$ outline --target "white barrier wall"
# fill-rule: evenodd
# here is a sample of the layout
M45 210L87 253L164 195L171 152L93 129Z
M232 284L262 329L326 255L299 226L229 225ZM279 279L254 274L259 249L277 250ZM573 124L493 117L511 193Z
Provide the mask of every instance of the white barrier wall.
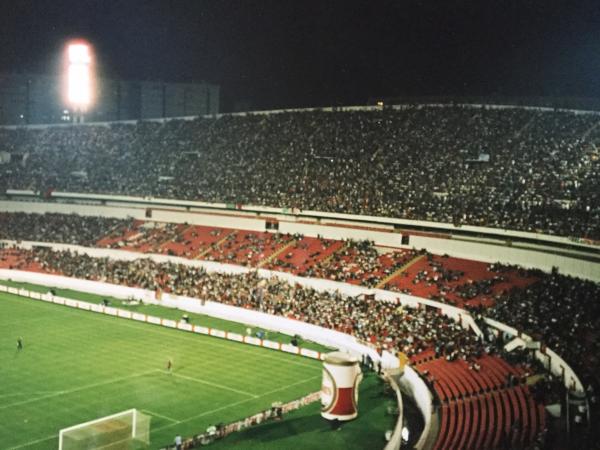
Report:
M397 367L397 359L386 351L380 358L373 349L358 343L356 339L346 334L330 330L324 335L323 328L301 322L267 314L217 303L208 302L203 306L195 299L164 294L163 305L168 306L274 330L291 335L298 334L312 341L321 342L325 345L343 349L357 356L369 353L374 360L381 360L384 367L389 368ZM373 293L378 301L398 302L407 307L416 308L425 305L439 309L443 313L479 335L483 334L468 311L435 301L378 289L373 289L322 279L300 277L287 273L258 269L257 274L264 278L276 277L294 284L312 288L320 292L338 292L346 296L355 296ZM231 273L246 273L254 270L245 267L214 262L188 259L164 255L146 255L134 252L109 249L98 249L71 245L23 242L3 241L9 244L29 248L33 245L47 246L57 250L69 250L97 257L106 257L118 260L132 260L146 257L158 262L170 262L203 268L208 272ZM101 287L92 281L76 280L83 284L75 289L94 292L119 298L126 298L132 295L147 302L153 302L153 292L118 286ZM574 384L576 390L583 390L583 386L574 371L557 355L552 352L551 372L558 376L565 374L565 384L569 387ZM493 320L487 319L488 324L512 336L518 336L518 330ZM537 357L545 363L550 352ZM532 340L528 336L521 334L523 340ZM60 277L65 279L67 284L71 284L70 278ZM0 271L14 274L16 271ZM51 275L35 274L42 277ZM61 285L54 285L58 287L70 287ZM88 288L85 283L91 283Z
M184 223L207 226L229 228L264 232L266 227L266 221L261 219L236 217L227 215L212 215L172 211L157 209L152 209L152 220L161 222Z
M347 334L295 320L251 310L209 301L204 303L194 298L164 294L161 300L157 300L153 291L100 282L32 272L0 269L0 279L9 279L19 282L25 282L98 294L123 299L127 299L133 297L146 303L192 312L250 325L291 335L297 334L308 340L319 343L326 346L338 348L359 357L368 354L375 361L381 361L385 368L391 365L391 359L388 354L386 358L381 358L375 350L361 343L355 338Z
M415 445L415 449L419 450L423 449L431 430L431 418L433 410L432 400L433 400L432 394L417 372L409 366L405 366L403 375L399 380L399 384L402 392L411 396L421 413L424 420L424 428L420 438Z
M401 247L401 234L390 232L341 227L318 225L290 222L280 222L279 227L279 232L292 234L299 233L308 236L314 237L319 236L330 239L342 240L346 239L361 240L368 240L373 241L377 245L395 247Z
M42 214L47 213L76 214L84 216L99 216L123 219L132 218L140 220L149 220L161 222L180 223L256 231L265 231L266 221L262 219L239 217L223 214L202 214L196 213L152 208L152 219L145 218L145 207L133 207L125 205L118 206L92 205L67 203L0 201L0 211L7 212L21 212Z
M381 301L398 302L407 307L418 307L425 305L437 308L444 314L459 322L463 327L472 329L478 335L483 335L469 313L462 309L441 303L412 296L377 289L373 289L322 279L300 277L287 273L258 269L257 274L264 278L277 277L305 287L310 287L318 291L339 292L344 295L351 296L375 294L375 298ZM164 255L157 255L109 249L100 249L61 244L3 241L8 244L28 248L34 245L46 246L58 250L68 249L72 251L97 257L106 257L118 260L131 260L141 258L149 258L157 262L170 262L203 268L208 272L233 273L244 273L254 270L245 267L206 261L194 260ZM321 333L320 326L313 330L308 324L283 318L276 318L267 314L255 312L239 308L237 313L230 311L224 312L219 306L213 311L206 310L194 311L219 317L251 324L279 331L288 334L299 334L318 343ZM356 355L371 354L372 350L365 346L355 347L355 343L347 341L348 335L339 332L337 337L328 332L328 339L333 339L324 345L346 349ZM581 382L573 371L563 360L556 356L551 366L553 373L560 377L565 370L565 382L569 388L573 383L578 391L583 389ZM397 362L393 355L384 352L381 360L384 367L397 367ZM173 306L185 310L189 304L179 299L173 299ZM515 330L493 321L489 324L499 326L508 334ZM106 294L121 298L116 293ZM375 353L372 358L379 360ZM214 304L222 306L228 305Z
M404 420L403 405L402 394L400 388L395 379L394 375L386 375L386 378L389 382L392 388L396 394L396 398L398 406L398 416L394 430L390 439L383 450L400 450L402 442L402 429L404 425Z
M499 262L507 264L519 265L526 268L535 268L549 273L553 267L559 267L559 273L600 282L600 263L575 258L528 248L520 248L516 246L510 246L478 243L455 239L443 239L420 236L410 236L410 246L403 247L425 248L429 251L436 254L447 254L454 257L477 260L490 263Z
M144 219L144 209L132 208L124 206L114 207L109 207L98 205L91 205L68 203L38 202L0 201L0 211L5 212L17 212L43 214L46 213L77 214L83 216L98 216L125 219L129 217L142 220Z

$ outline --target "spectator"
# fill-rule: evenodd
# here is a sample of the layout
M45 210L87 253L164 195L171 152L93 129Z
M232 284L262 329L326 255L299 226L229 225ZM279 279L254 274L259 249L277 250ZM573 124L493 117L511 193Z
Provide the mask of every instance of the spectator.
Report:
M419 106L371 111L314 111L201 118L193 121L141 122L133 124L92 125L64 128L0 129L0 147L9 153L27 155L18 162L0 166L0 191L9 188L44 192L53 188L66 191L152 196L237 204L250 204L435 221L550 233L578 238L600 239L600 158L593 143L600 135L596 115L554 111L541 111L518 108L440 107Z

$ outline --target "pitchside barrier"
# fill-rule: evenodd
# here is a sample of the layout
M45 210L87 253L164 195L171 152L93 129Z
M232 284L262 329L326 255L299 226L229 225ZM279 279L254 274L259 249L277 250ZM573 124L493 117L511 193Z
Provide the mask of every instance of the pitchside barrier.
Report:
M214 426L209 428L206 432L198 434L183 440L182 446L187 449L207 445L217 440L222 439L231 434L262 423L269 420L274 420L281 419L282 416L305 406L320 400L321 392L317 391L303 397L257 413L240 420L223 425L218 429ZM162 450L176 450L176 445L169 445L160 449Z
M152 324L161 326L210 336L271 349L315 359L323 360L324 354L320 352L291 345L259 338L197 325L193 325L186 322L166 319L150 315L133 312L113 307L55 296L50 293L43 294L26 290L0 285L0 291L28 298L83 310Z

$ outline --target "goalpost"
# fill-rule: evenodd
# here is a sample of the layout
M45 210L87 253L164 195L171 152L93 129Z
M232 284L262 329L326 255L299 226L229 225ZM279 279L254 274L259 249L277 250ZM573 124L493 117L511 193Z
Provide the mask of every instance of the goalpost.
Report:
M86 450L90 449L117 450L143 449L148 447L150 434L150 416L142 413L134 408L126 411L97 419L60 430L59 437L59 450Z

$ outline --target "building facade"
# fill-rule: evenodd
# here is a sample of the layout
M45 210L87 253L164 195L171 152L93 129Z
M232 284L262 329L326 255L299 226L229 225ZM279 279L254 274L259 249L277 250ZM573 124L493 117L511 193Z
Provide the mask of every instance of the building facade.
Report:
M122 81L107 79L98 79L95 89L95 103L85 115L85 121L90 122L149 119L190 116L210 115L219 113L219 86L207 83L172 83L137 81ZM23 74L0 74L0 125L21 125L71 122L75 115L65 103L62 97L62 80L58 77Z

